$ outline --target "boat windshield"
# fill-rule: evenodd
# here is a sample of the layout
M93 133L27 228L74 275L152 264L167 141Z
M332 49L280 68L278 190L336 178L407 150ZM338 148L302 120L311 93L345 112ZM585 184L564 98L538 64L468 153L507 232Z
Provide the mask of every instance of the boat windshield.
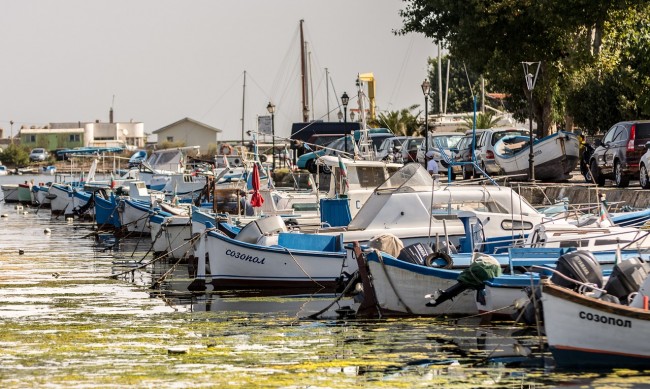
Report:
M412 192L417 190L422 187L431 188L433 183L433 180L427 171L418 163L411 163L406 165L393 174L381 185L377 189L377 191L395 191Z

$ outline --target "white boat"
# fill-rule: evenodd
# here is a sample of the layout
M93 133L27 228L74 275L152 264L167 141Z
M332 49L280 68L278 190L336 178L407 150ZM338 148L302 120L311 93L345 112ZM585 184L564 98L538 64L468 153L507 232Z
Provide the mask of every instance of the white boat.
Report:
M644 296L648 296L646 279L645 290L638 294L631 306L627 306L605 301L555 285L546 279L542 283L542 299L545 330L549 347L558 366L565 367L599 367L603 368L628 367L647 368L650 362L650 343L643 337L650 332L650 311L642 306L640 302Z
M191 218L188 212L189 208L185 207L176 207L163 203L159 203L160 210L150 215L149 220L149 225L152 243L152 251L157 254L165 253L169 258L182 258L187 256L192 250L192 246L190 241L192 233Z
M19 202L18 189L19 188L18 184L2 184L1 187L3 194L3 199L5 203L15 203Z
M533 145L534 159L535 179L545 181L564 181L569 179L579 160L579 141L574 133L561 131L535 141ZM507 175L516 175L528 177L529 171L529 138L525 136L505 136L494 145L494 159Z
M280 216L270 216L249 223L233 237L213 229L202 234L198 244L197 257L201 259L207 255L207 261L200 259L198 263L197 280L213 283L215 288L307 288L322 291L334 289L343 272L351 273L356 270L356 263L349 263L340 235L326 235L304 234L287 232L285 225Z

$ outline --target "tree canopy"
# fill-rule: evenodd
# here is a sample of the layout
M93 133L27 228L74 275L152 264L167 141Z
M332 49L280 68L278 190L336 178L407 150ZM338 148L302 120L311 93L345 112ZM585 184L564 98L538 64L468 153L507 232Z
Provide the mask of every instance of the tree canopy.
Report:
M419 135L419 128L418 117L422 111L415 114L412 113L420 106L416 104L400 111L394 111L380 112L375 121L369 124L370 126L377 127L382 127L391 129L396 135L413 136Z
M547 134L554 124L563 121L565 114L574 115L577 124L601 129L611 125L616 113L631 119L650 115L649 66L646 60L650 45L648 22L650 18L650 0L474 0L458 1L436 0L404 0L405 6L400 13L404 24L397 34L416 32L443 43L452 57L476 74L483 74L494 90L510 95L510 107L519 118L527 117L529 98L521 62L541 61L540 73L532 95L533 114L540 128ZM583 108L587 97L596 98L599 104L610 104L598 109L613 112L600 115L598 124L588 120Z

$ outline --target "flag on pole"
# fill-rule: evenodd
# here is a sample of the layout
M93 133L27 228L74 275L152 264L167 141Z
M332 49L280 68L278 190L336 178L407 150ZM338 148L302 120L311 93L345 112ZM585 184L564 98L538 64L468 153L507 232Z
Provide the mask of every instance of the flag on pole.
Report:
M598 222L599 227L609 227L613 226L613 224L609 216L607 209L607 203L605 199L605 194L601 195L600 211L599 215Z
M111 175L110 188L113 189L115 188L116 183L114 179L113 173L111 171Z

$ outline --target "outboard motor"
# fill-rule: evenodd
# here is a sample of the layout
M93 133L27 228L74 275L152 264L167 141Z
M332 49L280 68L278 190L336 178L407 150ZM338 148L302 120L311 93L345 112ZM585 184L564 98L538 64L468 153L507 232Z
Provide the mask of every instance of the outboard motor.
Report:
M571 281L572 280L595 285L601 289L603 285L603 280L602 271L599 263L595 258L592 253L588 251L579 250L564 254L558 260L556 271L566 276L566 278L556 274L551 277L551 281L556 285L577 291L581 285Z
M617 297L622 304L628 305L631 301L627 300L632 293L638 292L641 286L644 282L650 272L650 263L645 262L640 258L630 258L615 265L614 268L604 289L611 295Z
M426 264L426 260L433 252L430 246L420 243L415 243L401 249L397 259L407 262L412 263L423 266Z

